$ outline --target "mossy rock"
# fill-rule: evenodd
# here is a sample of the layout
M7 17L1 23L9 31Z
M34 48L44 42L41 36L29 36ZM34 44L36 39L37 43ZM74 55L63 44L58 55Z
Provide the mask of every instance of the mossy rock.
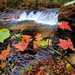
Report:
M71 25L75 27L75 5L68 5L70 6L65 6L61 7L58 18L60 22L61 21L68 21Z

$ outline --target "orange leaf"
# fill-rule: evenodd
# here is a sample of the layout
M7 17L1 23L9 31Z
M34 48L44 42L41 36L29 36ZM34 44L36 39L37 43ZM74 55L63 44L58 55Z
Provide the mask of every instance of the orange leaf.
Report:
M23 51L28 47L28 43L19 43L17 44L13 44L13 46L15 46L18 50L16 51Z
M41 41L37 40L39 41L33 41L33 48L36 49L41 45Z
M1 62L1 68L4 68L6 64L6 62Z
M42 70L41 70L35 75L44 75L44 71Z
M41 34L39 33L35 36L36 40L40 40L41 38Z
M36 49L41 45L41 38L42 40L41 35L39 32L37 35L36 33L35 40L34 42L33 40L33 48Z
M29 43L31 39L31 36L29 35L24 35L22 38L22 43L25 43L23 42L28 43Z
M75 51L75 47L74 49L73 45L69 47L72 51Z
M72 31L72 30L68 24L69 24L69 22L63 21L59 24L59 27L64 30L65 29Z
M6 59L6 58L8 55L10 51L8 50L3 50L1 54L0 55L0 59Z
M56 45L58 45L65 50L69 48L72 44L72 40L71 42L70 38L67 40L59 39L59 41L60 43Z

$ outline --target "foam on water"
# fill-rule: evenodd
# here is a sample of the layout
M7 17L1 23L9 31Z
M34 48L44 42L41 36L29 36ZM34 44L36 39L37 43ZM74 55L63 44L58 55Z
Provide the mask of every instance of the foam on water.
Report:
M16 21L18 22L27 20L31 21L32 20L37 23L45 24L52 25L56 25L58 22L58 10L54 9L49 9L42 11L37 11L35 14L34 11L32 11L28 13L27 12L23 12Z

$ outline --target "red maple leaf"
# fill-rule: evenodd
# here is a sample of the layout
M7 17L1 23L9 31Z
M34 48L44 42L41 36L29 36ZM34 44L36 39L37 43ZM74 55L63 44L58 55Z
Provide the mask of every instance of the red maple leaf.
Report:
M65 29L72 31L72 30L68 24L69 24L69 22L63 21L59 24L59 27L64 30Z
M17 49L17 51L23 51L28 47L28 43L24 43L26 42L22 43L14 44L12 45L15 46Z
M65 50L67 49L72 45L73 45L71 40L70 39L70 38L66 40L60 39L59 40L60 43L56 45L58 45Z

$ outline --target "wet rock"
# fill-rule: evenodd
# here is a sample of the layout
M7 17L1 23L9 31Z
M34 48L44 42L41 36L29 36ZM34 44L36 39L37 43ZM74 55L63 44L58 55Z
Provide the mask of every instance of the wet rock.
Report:
M59 15L58 19L59 17L59 21L66 21L70 22L71 26L73 26L75 29L75 5L68 5L70 6L65 6L61 7L61 8Z

